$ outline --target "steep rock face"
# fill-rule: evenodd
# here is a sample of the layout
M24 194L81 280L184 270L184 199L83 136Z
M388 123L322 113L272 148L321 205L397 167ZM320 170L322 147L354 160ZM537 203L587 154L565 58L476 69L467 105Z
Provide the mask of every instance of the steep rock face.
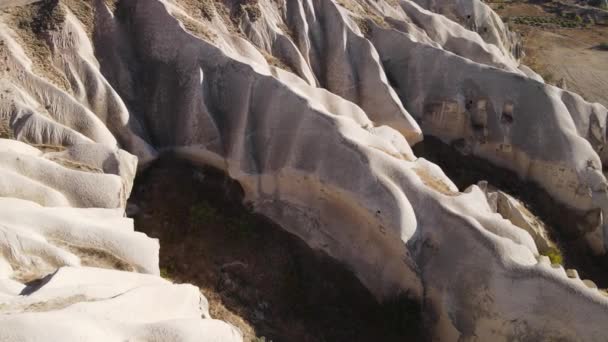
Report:
M183 13L175 4L158 2L135 2L126 9L134 47L147 74L169 82L152 81L147 98L155 98L146 111L149 122L178 121L172 133L160 125L150 131L151 137L168 145L180 138L175 150L191 160L221 168L241 183L253 208L276 221L302 238L312 247L321 249L350 265L363 282L381 298L403 290L426 301L434 312L433 331L438 338L451 339L458 335L467 336L533 338L535 333L529 330L518 332L522 325L504 319L507 312L528 318L530 308L544 305L538 292L530 293L531 286L539 286L553 294L578 289L574 298L587 298L586 290L567 278L563 269L550 267L536 261L537 249L529 235L493 213L479 189L465 195L457 193L449 180L430 163L413 158L403 138L389 127L375 126L359 108L332 94L320 91L282 71L267 65L247 42L237 39L243 53L235 56L236 44L230 49L221 47L231 36L202 23L198 30L185 19L178 20ZM544 334L548 336L575 339L571 332L579 331L594 340L604 331L596 322L581 322L564 329L562 316L544 312L554 324ZM529 302L508 305L502 285L526 273L531 281L520 282ZM446 272L456 258L465 265L475 265L475 281L466 269ZM598 296L596 304L581 304L587 310L597 310L593 315L605 315L605 300ZM333 30L339 34L346 27L356 33L359 26L353 26L344 8L339 8L340 16L346 25ZM520 74L501 71L532 85L536 82ZM171 104L177 94L179 105L189 100L190 105L176 110ZM463 59L429 45L414 50L435 49L439 53ZM536 326L542 322L529 317L523 325ZM406 73L414 77L428 72L429 80L436 71ZM202 40L197 37L204 28L209 30ZM318 6L337 6L332 2L319 2ZM483 70L495 70L468 61ZM478 262L487 259L496 260L494 264ZM259 2L262 14L267 3ZM484 312L474 318L470 312ZM346 50L353 52L347 39ZM168 118L168 108L174 108Z
M159 242L133 230L133 221L124 217L124 210L136 171L138 158L117 146L124 146L137 153L141 162L152 160L157 152L139 136L145 136L137 122L129 119L130 115L122 100L101 74L84 24L76 18L68 8L50 1L24 7L14 7L24 2L6 4L8 8L0 16L0 54L3 62L0 75L0 232L0 340L5 341L169 341L241 341L241 333L228 324L210 318L206 300L195 286L173 284L159 277Z
M137 155L143 163L153 157L154 151L142 138L143 133L137 121L131 120L125 105L100 72L86 28L69 10L64 11L47 1L24 9L12 7L7 10L0 35L0 56L5 64L0 72L1 78L2 102L0 106L0 126L4 127L9 137L35 144L67 146L84 144L94 142L115 148L118 142ZM90 6L85 3L80 6Z
M40 150L8 142L0 167L37 183L27 194L5 187L0 195L30 200L49 207L64 206L114 208L124 206L134 168L122 146L146 163L156 155L155 149L169 150L198 163L215 166L240 183L251 206L303 239L311 248L320 249L344 263L382 300L402 292L423 302L430 336L437 340L479 339L484 340L601 340L606 334L608 299L542 256L530 234L495 212L483 191L476 186L461 194L439 167L413 154L410 147L428 133L519 174L521 178L536 181L556 199L579 211L605 210L606 190L599 152L605 142L605 109L522 73L511 53L514 41L488 7L477 1L454 1L455 6L418 2L424 7L463 22L463 11L472 13L490 27L486 36L408 1L197 1L123 0L115 11L103 1L89 2L84 15L70 0L58 6L65 14L54 27L30 31L52 48L45 52L53 63L50 70L30 59L27 30L20 35L13 7L3 18L1 50L10 67L4 71L0 121L5 136L30 143L68 146L67 150L42 154ZM145 313L139 322L118 314L106 327L92 322L115 311L114 302L100 309L94 302L53 308L40 317L54 334L64 329L53 317L70 317L86 306L83 322L95 327L91 334L115 332L114 341L133 337L154 342L172 334L174 341L238 337L226 324L198 319L203 311L190 287L160 284L149 292L124 297L125 303L135 303L176 291L170 308ZM88 259L64 246L48 243L52 228L10 228L10 233L39 247L19 251L18 263L7 261L6 279L27 269L38 275L64 265L51 279L79 283L64 272L91 272L91 286L96 288L98 272L110 272L120 287L124 277L140 277L125 272L78 269ZM153 251L142 235L126 234L151 255L138 260L115 232L99 228L103 243L82 246L102 248L133 271L156 273ZM41 340L35 331L22 330L34 317L25 312L30 299L14 298L24 285L6 280L15 290L8 291L9 309L21 314L7 317L7 335ZM84 184L93 184L90 192L48 178L41 168L69 174L51 158L64 158L92 165L104 173L77 171ZM597 254L605 251L600 219L583 229ZM43 208L28 202L9 200L41 215L69 216L57 208ZM64 298L43 286L37 290L42 298ZM64 241L87 241L75 227ZM45 256L44 263L33 262L34 251ZM93 299L111 293L91 291ZM175 323L157 323L179 317ZM9 213L0 217L12 223Z
M606 128L598 123L606 116L607 109L598 104L587 104L579 96L576 103L562 101L562 97L572 99L569 93L513 73L487 67L413 41L406 36L397 34L389 38L380 27L372 39L386 60L385 67L388 73L403 76L395 78L396 87L410 111L421 124L423 131L458 147L463 153L479 156L499 166L515 171L521 179L536 182L557 200L578 211L589 212L598 207L606 212L606 180L601 171L601 159L589 141L602 141ZM586 227L583 231L590 232L589 243L597 254L605 254L604 228L599 220L594 226ZM576 127L585 125L580 112L589 113L587 131ZM434 74L441 75L440 79L432 77L417 77L413 75ZM596 147L604 143L596 143Z
M436 13L441 14L459 23L469 30L473 31L479 34L485 41L498 47L507 55L513 56L517 59L521 58L522 50L518 35L509 31L498 15L487 5L480 0L458 0L452 1L430 0L413 0L419 5Z
M212 43L233 58L247 58L259 64L265 64L257 51L226 27L237 26L238 31L260 50L270 64L281 65L301 75L313 75L318 85L359 105L375 125L387 125L401 132L411 144L420 140L419 126L410 118L415 117L425 134L437 136L445 142L458 145L462 153L479 156L499 166L515 171L523 181L533 181L549 192L556 200L568 206L579 216L599 214L598 208L605 213L607 196L605 178L602 174L598 157L604 157L606 108L598 104L587 103L579 96L542 83L537 75L526 76L508 49L498 48L511 44L510 34L489 7L476 0L420 4L455 18L467 17L462 13L473 13L488 20L484 27L503 38L490 39L468 30L443 16L426 11L412 1L402 1L395 4L371 1L343 1L338 3L320 0L313 3L288 2L282 3L261 1L245 6L238 2L209 7L197 21L197 9L187 0L168 5L168 10L185 23L188 30ZM585 235L595 254L605 254L604 232L607 228L598 216L581 224L580 234ZM275 46L289 40L290 54L300 56L296 64ZM225 18L224 12L231 13L232 17ZM191 116L183 122L193 122ZM302 59L309 64L302 67ZM180 6L190 10L187 14Z

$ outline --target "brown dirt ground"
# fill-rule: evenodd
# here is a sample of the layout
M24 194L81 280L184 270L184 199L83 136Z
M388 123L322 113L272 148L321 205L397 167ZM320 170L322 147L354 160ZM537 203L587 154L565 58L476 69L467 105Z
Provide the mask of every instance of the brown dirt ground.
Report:
M596 25L578 28L540 27L510 23L511 29L522 34L525 55L523 62L545 78L549 83L558 84L564 79L567 89L579 94L589 101L600 103L608 107L608 51L596 48L603 43L608 43L608 26ZM527 3L515 3L513 4L493 4L499 15L505 19L519 16L558 17L551 11L551 7Z
M269 221L248 211L241 203L242 196L240 187L214 170L197 170L186 163L164 158L137 177L130 203L139 206L139 213L134 217L137 229L161 240L160 262L162 275L178 282L188 282L199 286L209 301L211 316L230 322L244 332L246 341L279 341L421 341L420 306L402 297L380 305L346 267L326 256L309 248L300 240Z

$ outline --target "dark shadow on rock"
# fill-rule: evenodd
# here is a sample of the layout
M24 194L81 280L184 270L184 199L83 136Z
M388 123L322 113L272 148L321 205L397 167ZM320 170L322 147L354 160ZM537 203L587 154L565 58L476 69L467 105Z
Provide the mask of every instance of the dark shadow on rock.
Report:
M492 185L522 201L532 213L539 217L550 228L549 235L556 242L564 254L564 267L577 269L582 279L591 279L601 288L608 288L608 263L605 257L596 257L592 255L582 236L580 227L588 224L589 213L578 212L557 202L543 189L534 183L521 180L515 172L495 166L487 161L471 155L464 155L454 146L449 145L432 136L425 136L423 142L416 144L413 149L416 156L424 158L440 166L446 174L456 185L462 191L471 185L476 184L480 181L486 180Z
M25 286L19 294L19 295L23 296L27 296L37 291L49 282L53 277L56 273L57 271L54 272L49 274L41 278L30 281L26 283L25 282Z
M199 286L209 300L212 317L231 321L226 313L218 312L219 303L240 317L255 330L255 335L274 341L423 341L420 304L409 300L404 294L380 304L346 266L319 251L312 250L301 240L262 216L254 214L242 203L243 193L241 186L217 170L196 168L182 161L164 157L153 164L136 179L131 202L139 206L140 212L135 218L137 229L161 240L160 260L162 273L179 282L188 282Z

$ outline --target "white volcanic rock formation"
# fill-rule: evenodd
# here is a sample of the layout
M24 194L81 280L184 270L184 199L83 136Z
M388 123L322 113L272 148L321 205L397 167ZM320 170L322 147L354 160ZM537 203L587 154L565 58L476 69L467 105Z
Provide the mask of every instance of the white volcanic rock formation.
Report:
M175 285L157 276L87 267L63 267L47 277L42 285L32 288L2 280L2 292L0 308L0 340L5 341L147 341L161 342L236 341L241 340L239 332L229 325L209 318L207 303L201 296L198 288L187 284Z
M557 247L555 243L549 236L548 230L545 224L528 210L523 203L510 195L491 186L484 181L477 184L485 193L492 211L499 213L504 218L508 220L515 225L527 231L532 237L537 247L540 252L545 252ZM468 188L465 192L473 190Z
M210 318L206 300L195 286L173 284L158 277L159 242L135 231L131 219L124 218L124 209L137 168L137 158L117 146L129 147L144 162L153 159L156 153L136 132L140 132L136 121L129 122L129 113L124 103L101 74L85 26L67 10L54 9L52 1L28 7L17 7L7 4L0 23L0 57L3 62L0 76L0 230L0 341L241 341L241 334L230 325ZM32 26L37 19L42 26L59 20L52 34L47 35Z
M414 155L410 147L429 134L538 184L556 200L575 212L596 215L580 228L594 254L605 254L608 236L601 218L608 208L607 185L603 170L607 109L545 83L537 75L518 64L518 41L481 1L263 0L184 0L60 1L49 0L25 7L10 7L1 14L0 39L0 135L21 141L0 140L0 227L5 234L1 239L0 338L38 342L50 336L60 340L159 341L239 340L239 335L229 325L208 319L198 291L189 285L172 285L157 277L126 272L158 273L158 244L133 231L130 221L121 217L136 168L131 152L145 165L156 157L158 150L169 150L198 163L218 167L240 183L251 206L316 248L345 263L380 300L403 293L422 302L430 337L436 340L540 340L601 341L607 334L608 298L539 255L539 236L501 215L482 189L474 185L462 194L438 166ZM50 273L40 286L24 284ZM82 325L68 336L72 324Z
M456 0L452 1L434 0L412 0L416 3L424 8L436 13L441 14L454 21L459 23L468 30L478 33L481 38L487 42L496 46L506 55L515 57L517 60L521 55L521 45L516 33L510 32L497 14L487 5L480 0Z

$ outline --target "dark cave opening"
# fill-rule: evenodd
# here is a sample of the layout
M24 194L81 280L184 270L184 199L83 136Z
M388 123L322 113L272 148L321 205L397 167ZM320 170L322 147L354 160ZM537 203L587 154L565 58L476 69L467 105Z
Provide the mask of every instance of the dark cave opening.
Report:
M541 219L550 229L549 233L551 237L558 245L564 256L564 267L576 269L582 279L589 279L593 281L601 288L608 288L608 272L605 271L608 266L608 262L605 257L597 257L592 255L581 234L576 227L586 220L585 215L577 212L557 202L544 190L535 183L521 180L515 172L495 166L487 161L475 156L462 154L455 146L451 146L432 136L425 136L423 141L412 147L416 156L424 158L440 166L445 173L456 185L462 191L472 185L484 180L488 181L490 184L522 201L532 213Z
M160 261L162 275L176 281L198 285L209 301L211 315L237 326L244 334L244 340L262 341L262 336L268 341L424 341L420 305L402 296L380 303L345 266L321 252L312 250L301 240L260 215L254 214L242 204L242 190L238 184L216 169L195 167L184 161L168 156L155 162L137 177L129 203L131 208L137 207L134 214L136 229L161 240Z

